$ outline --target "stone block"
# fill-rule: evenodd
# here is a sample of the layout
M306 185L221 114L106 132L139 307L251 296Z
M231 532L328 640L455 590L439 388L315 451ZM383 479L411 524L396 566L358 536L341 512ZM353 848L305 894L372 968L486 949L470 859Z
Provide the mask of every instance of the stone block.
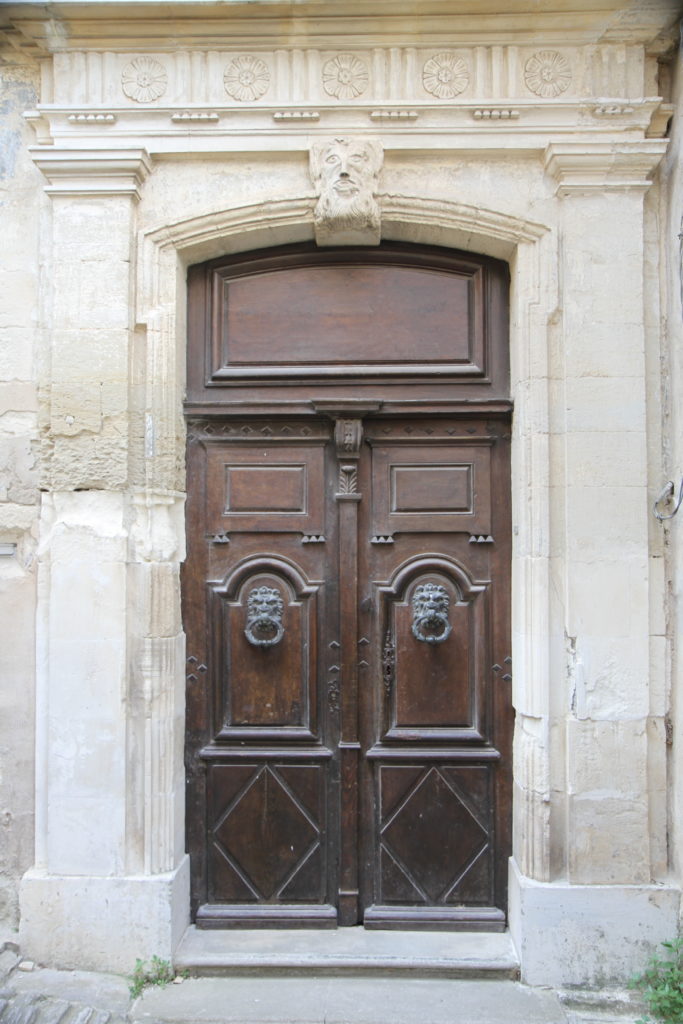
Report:
M560 440L566 452L566 475L572 487L600 487L605 498L610 500L613 487L633 486L634 469L639 468L637 484L643 486L646 461L646 436L644 432L639 433L634 430L610 432L602 430L592 431L579 429L563 434Z
M541 883L524 876L513 859L510 863L510 928L521 962L522 980L530 985L592 987L597 988L626 983L634 973L642 971L650 956L661 942L670 939L677 934L681 890L675 885L571 885L566 882Z
M566 629L569 635L578 637L584 635L607 638L641 638L645 644L648 631L648 584L647 559L632 558L619 561L606 559L599 561L573 563L567 570L566 598L567 602Z
M35 463L32 441L30 436L0 437L0 501L9 501L19 504L34 505L38 499L38 475Z
M189 859L184 857L173 872L159 875L100 878L51 875L35 869L26 873L21 884L21 918L20 940L22 951L40 963L48 963L64 968L130 973L137 957L149 960L154 954L169 960L189 922Z
M84 432L98 433L102 425L101 390L97 384L84 385L80 384L54 383L50 391L51 417L51 430L54 435L73 436Z
M613 721L625 719L643 719L650 713L649 670L650 661L647 642L643 638L586 636L582 635L576 638L571 650L572 663L570 667L574 692L573 697L575 714L580 719Z
M640 557L647 551L647 519L648 509L647 492L644 486L616 484L606 487L596 480L593 486L577 486L571 482L564 490L565 514L565 547L568 558L574 562L599 562L615 560L619 558ZM573 481L568 467L568 480Z
M53 199L53 246L63 259L112 262L129 261L131 252L132 209L130 198L122 196L96 197L58 196Z
M67 438L59 436L54 438L48 467L51 489L57 490L102 489L116 490L126 485L127 477L127 422L120 418L105 421L100 435L82 434Z
M52 387L73 387L83 384L94 387L110 383L121 385L126 382L128 370L128 347L129 335L126 329L111 330L95 329L87 323L83 328L55 329L52 333Z
M575 883L636 884L650 881L649 824L647 798L647 737L645 721L598 722L570 720L567 724L567 764L569 863L570 880Z
M94 259L63 259L58 260L54 270L54 297L53 316L55 327L64 330L84 329L91 330L109 330L124 329L130 326L130 264L125 261Z
M573 328L563 336L563 363L567 377L613 377L617 372L620 377L637 377L642 379L645 366L645 342L643 325L639 322L632 323L614 319L614 310L612 318L605 323L591 317L580 331Z
M642 435L646 429L645 408L645 391L643 382L635 378L615 376L611 378L589 377L567 380L565 393L566 407L566 428L568 432L635 432Z
M24 317L20 326L4 327L0 332L0 374L3 380L10 381L31 381L34 373L34 350L36 339L36 328L32 325L27 325Z

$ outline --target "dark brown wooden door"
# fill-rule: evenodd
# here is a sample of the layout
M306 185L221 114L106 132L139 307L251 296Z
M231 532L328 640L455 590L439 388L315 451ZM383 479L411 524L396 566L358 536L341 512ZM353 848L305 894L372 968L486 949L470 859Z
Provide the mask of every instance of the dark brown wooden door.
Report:
M432 386L400 382L398 397L388 381L321 388L315 379L283 400L256 383L249 391L188 404L188 556L183 576L183 603L188 655L187 723L188 843L192 859L193 911L201 926L336 924L375 927L504 927L510 838L509 407L503 402L461 403L434 400ZM224 321L205 298L208 267L195 276L190 311L194 333L211 355L218 349L210 339ZM344 284L327 275L322 286L326 300ZM199 329L199 308L213 308L209 332ZM496 362L482 343L482 361Z

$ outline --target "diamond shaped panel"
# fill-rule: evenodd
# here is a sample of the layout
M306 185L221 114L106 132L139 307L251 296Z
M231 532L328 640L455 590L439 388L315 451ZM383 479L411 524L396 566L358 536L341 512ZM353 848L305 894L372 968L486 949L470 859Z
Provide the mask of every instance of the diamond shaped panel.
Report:
M435 767L427 771L423 780L400 809L384 828L382 841L395 855L408 876L435 902L443 898L472 858L488 842L486 833L444 779Z
M253 784L215 829L215 836L250 879L265 899L271 898L289 875L318 834L308 817L282 785L273 771L266 767L261 771Z

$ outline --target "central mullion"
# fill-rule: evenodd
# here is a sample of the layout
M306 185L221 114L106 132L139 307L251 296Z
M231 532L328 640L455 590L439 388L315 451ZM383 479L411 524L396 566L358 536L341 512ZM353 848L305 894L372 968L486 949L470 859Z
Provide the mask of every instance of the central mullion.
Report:
M339 632L341 647L341 713L339 749L341 784L341 830L338 907L339 925L354 925L360 920L358 848L358 809L359 759L360 753L358 711L358 598L358 510L362 495L357 491L358 465L362 427L359 419L338 419L335 426L335 438L338 463L338 484L335 496L338 512L339 570Z

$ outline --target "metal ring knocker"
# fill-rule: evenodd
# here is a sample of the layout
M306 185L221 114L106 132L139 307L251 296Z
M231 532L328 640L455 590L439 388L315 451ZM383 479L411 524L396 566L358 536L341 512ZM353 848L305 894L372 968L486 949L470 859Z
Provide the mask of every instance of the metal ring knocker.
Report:
M452 630L448 617L450 599L446 588L439 584L428 583L417 586L412 599L413 616L412 629L413 635L418 641L433 645L440 644L446 641Z
M278 590L265 586L260 586L252 590L248 595L247 610L247 620L244 632L249 643L260 648L269 648L275 646L282 640L285 631L282 619L284 608L283 601Z

